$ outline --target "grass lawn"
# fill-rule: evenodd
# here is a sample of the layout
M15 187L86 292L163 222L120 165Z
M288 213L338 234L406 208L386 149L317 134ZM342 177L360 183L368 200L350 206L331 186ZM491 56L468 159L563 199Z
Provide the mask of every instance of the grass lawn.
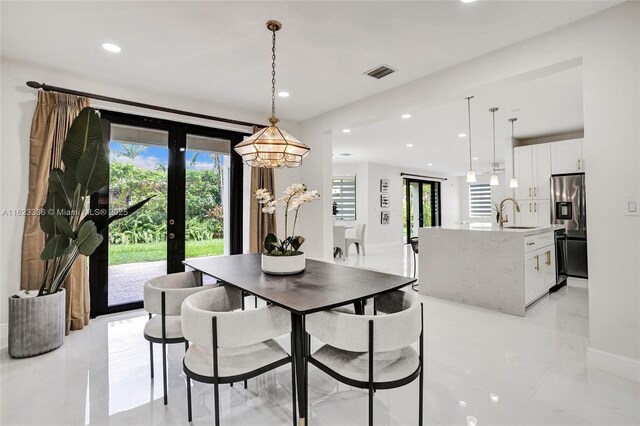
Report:
M155 243L125 244L119 245L109 244L109 266L113 265L164 260L166 259L166 242L157 242ZM216 255L222 255L224 251L224 244L222 239L214 239L216 240L198 241L186 241L186 258Z

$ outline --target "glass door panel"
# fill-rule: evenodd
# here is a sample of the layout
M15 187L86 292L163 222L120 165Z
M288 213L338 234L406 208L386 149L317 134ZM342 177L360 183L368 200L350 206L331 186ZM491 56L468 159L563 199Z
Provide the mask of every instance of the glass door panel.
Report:
M186 163L185 220L185 258L189 258L229 254L229 214L229 184L230 158L230 141L219 139L187 134Z
M111 124L109 146L110 168L109 193L109 208L114 211L128 207L150 196L155 196L143 208L130 217L112 223L108 229L108 306L122 305L141 301L144 282L153 277L165 274L167 270L167 204L169 141L168 132L153 129L115 124Z
M439 198L439 192L440 182L425 181L409 179L404 179L405 198L403 202L403 206L405 218L404 232L405 242L408 242L410 238L418 236L419 228L424 227L438 226L440 223Z

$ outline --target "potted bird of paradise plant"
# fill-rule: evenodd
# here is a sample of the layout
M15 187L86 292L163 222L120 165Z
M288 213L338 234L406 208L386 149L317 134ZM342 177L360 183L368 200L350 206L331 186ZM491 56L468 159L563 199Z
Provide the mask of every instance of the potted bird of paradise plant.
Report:
M266 273L280 275L287 275L301 272L305 269L306 263L305 253L299 250L305 240L304 236L296 235L296 227L298 219L299 210L303 205L321 198L317 190L309 191L305 184L295 183L288 187L281 198L277 199L265 188L255 189L254 196L262 207L261 211L265 214L274 214L279 203L284 207L284 238L280 239L273 233L267 234L264 240L264 249L261 262L262 270ZM289 213L294 214L291 232L289 232Z
M22 291L9 297L8 350L10 356L16 358L30 357L51 351L62 345L65 332L65 291L63 285L73 266L81 255L89 257L103 241L102 230L115 220L126 217L144 205L149 198L109 216L102 212L91 211L86 208L89 197L107 184L109 177L109 159L104 147L101 120L97 111L87 106L76 117L68 131L61 153L64 169L54 168L49 172L47 198L43 207L39 209L41 230L46 234L46 243L40 257L46 262L43 280L38 291Z

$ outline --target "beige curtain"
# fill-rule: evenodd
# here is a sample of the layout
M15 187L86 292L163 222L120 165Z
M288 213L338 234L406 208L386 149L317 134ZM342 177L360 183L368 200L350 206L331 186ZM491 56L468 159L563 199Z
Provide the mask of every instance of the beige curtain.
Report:
M275 214L262 214L261 207L253 197L253 193L256 189L265 188L272 194L277 197L275 193L274 174L273 169L265 168L251 167L251 184L250 217L250 253L259 253L263 251L263 244L265 236L269 233L276 233L276 221ZM258 127L254 127L254 133L258 131Z
M53 168L62 167L61 158L62 146L68 130L73 121L84 107L90 106L87 98L51 92L39 91L37 103L33 118L30 139L29 174L29 189L26 209L39 209L44 205L47 196L49 171ZM36 214L25 217L22 251L21 278L21 289L35 290L39 288L44 277L44 262L40 260L40 255L45 243L45 235L39 225L39 218ZM90 311L87 262L82 255L75 264L64 285L66 290L67 305L66 331L81 329L88 324Z

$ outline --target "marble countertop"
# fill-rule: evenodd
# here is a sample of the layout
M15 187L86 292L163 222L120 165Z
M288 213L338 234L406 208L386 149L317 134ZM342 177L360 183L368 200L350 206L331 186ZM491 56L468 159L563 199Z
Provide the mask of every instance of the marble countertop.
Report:
M512 228L508 226L502 227L496 224L483 222L479 222L473 223L451 225L438 227L426 228L427 229L453 230L476 231L510 233L515 233L524 236L533 235L541 233L550 232L564 228L564 225L549 225L540 227L526 228Z

